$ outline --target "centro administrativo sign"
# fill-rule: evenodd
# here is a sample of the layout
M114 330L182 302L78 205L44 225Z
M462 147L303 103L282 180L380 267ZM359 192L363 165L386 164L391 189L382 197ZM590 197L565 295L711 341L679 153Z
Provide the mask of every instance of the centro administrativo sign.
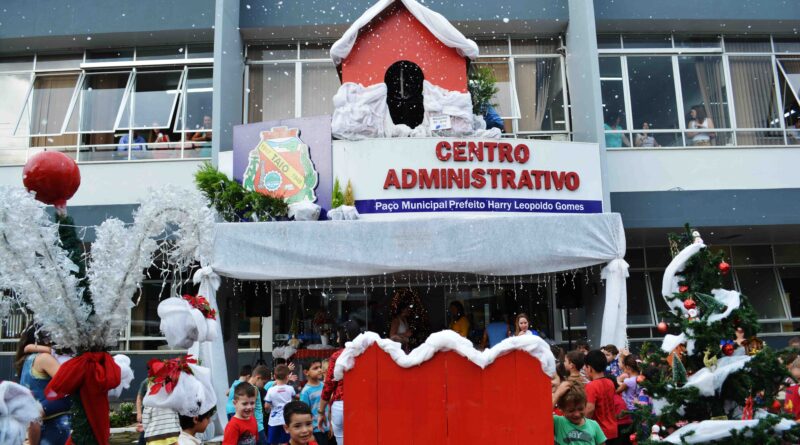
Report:
M523 212L546 213L602 213L602 187L598 146L596 144L515 139L408 138L404 139L378 139L359 141L333 141L333 175L343 184L351 180L358 211L361 215L440 212Z

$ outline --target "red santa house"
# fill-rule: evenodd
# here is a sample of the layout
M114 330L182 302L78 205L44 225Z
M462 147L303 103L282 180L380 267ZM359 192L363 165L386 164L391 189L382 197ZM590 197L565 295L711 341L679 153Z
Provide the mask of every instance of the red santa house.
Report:
M333 133L341 139L359 139L373 137L392 137L448 135L500 136L481 129L480 120L472 115L471 99L467 89L469 60L478 57L478 45L463 35L441 15L426 8L413 0L381 0L362 15L331 48L331 56L340 73L342 86L334 99Z

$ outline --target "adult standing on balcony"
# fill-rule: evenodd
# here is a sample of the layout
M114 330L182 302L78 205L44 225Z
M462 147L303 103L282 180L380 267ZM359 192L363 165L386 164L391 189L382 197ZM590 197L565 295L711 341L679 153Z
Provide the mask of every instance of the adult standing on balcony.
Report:
M710 132L707 130L715 128L713 121L710 117L708 117L704 106L697 105L691 108L687 128L698 131L687 131L687 136L692 138L692 146L712 146L712 139L716 137L715 132Z

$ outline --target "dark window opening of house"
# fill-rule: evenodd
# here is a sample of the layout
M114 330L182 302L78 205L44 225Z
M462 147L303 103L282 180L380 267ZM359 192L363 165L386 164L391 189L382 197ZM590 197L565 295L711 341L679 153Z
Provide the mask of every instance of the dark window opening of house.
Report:
M407 61L398 61L387 69L384 80L388 89L387 102L392 120L395 125L404 124L411 128L415 128L422 123L424 117L423 96L423 84L424 76L422 70L417 64Z

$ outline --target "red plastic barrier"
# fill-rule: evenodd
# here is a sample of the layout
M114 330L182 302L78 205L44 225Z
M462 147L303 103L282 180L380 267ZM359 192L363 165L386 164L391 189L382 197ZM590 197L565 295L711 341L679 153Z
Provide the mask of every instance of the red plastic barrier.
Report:
M354 368L346 373L345 410L345 433L348 445L409 445L418 444L433 445L478 443L485 444L553 444L553 430L550 379L544 373L538 360L523 351L515 351L498 359L484 370L453 352L442 352L417 367L405 369L397 366L391 358L376 345L372 345L366 352L357 358Z

